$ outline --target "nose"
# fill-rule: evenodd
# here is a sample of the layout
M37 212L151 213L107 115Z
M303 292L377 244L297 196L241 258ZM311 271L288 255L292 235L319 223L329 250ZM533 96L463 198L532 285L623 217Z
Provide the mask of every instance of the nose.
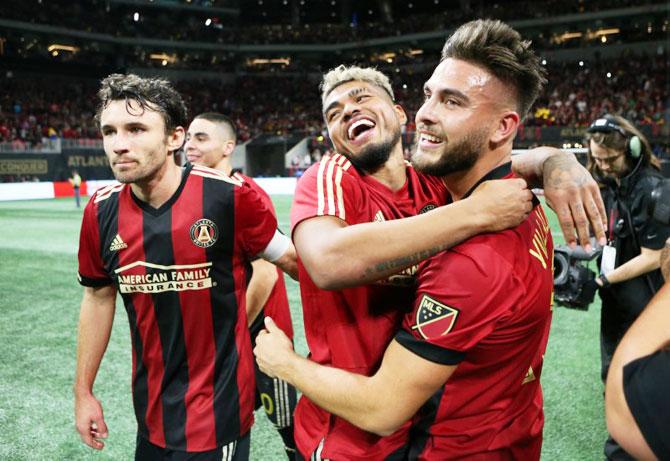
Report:
M120 133L116 133L112 139L112 143L111 147L114 153L118 155L125 153L129 151L129 147L128 138L124 134Z
M431 125L436 123L437 118L434 111L435 107L435 101L433 95L432 97L427 98L417 112L415 119L416 125L419 126L420 124L427 125Z
M360 106L354 101L348 101L344 106L342 115L343 115L344 122L345 121L347 121L354 116L360 112Z

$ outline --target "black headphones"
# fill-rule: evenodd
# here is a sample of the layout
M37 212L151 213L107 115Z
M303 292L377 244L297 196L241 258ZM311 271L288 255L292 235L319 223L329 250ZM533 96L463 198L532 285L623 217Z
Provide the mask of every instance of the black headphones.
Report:
M639 159L643 149L642 142L638 136L634 135L632 136L621 126L617 122L611 115L605 115L592 123L586 131L590 133L599 132L606 133L617 132L627 139L626 146L626 155L635 160Z

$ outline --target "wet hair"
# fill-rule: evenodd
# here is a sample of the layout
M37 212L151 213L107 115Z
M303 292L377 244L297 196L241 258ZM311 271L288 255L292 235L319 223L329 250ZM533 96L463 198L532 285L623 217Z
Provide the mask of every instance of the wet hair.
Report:
M384 74L375 68L371 67L364 68L356 66L349 66L341 65L325 73L319 86L323 105L328 95L336 88L341 85L353 81L360 81L369 83L382 89L388 94L392 101L396 102L393 91L389 78Z
M126 100L126 109L130 114L134 110L130 105L132 101L138 104L142 113L146 110L152 110L161 114L164 121L166 134L170 133L178 126L185 126L188 119L186 106L181 96L174 88L170 82L164 79L149 77L142 77L132 74L112 74L101 81L101 85L98 93L99 103L96 113L96 119L99 124L102 111L113 101Z
M216 112L205 112L195 116L194 119L203 119L223 126L227 137L233 141L237 143L237 131L235 123L228 117L220 113Z
M451 58L469 62L485 69L504 83L513 87L516 93L517 111L523 119L537 98L543 86L547 82L546 75L546 70L540 63L538 57L530 47L531 42L522 39L519 33L508 25L500 21L487 19L471 21L459 27L447 40L442 51L441 60Z

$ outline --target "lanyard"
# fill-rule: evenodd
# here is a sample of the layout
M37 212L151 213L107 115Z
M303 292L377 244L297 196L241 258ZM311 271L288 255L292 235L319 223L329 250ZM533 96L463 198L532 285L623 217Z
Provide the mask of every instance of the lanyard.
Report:
M609 227L609 242L613 242L613 231L615 223L615 221L618 217L618 210L614 207L613 207L610 212Z

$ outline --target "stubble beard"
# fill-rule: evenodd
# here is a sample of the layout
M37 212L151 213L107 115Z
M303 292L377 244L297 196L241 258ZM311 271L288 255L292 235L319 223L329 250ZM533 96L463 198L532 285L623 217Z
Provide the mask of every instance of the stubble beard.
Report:
M453 173L466 171L472 168L476 163L484 151L487 140L486 134L482 131L473 131L457 141L453 142L447 142L439 156L438 161L431 162L427 155L422 154L419 147L415 152L411 161L414 168L418 171L425 174L443 177Z
M387 161L390 157L391 153L400 140L401 134L399 127L393 131L388 139L366 145L356 156L350 155L348 157L351 163L358 169L370 174L375 172L381 168Z

